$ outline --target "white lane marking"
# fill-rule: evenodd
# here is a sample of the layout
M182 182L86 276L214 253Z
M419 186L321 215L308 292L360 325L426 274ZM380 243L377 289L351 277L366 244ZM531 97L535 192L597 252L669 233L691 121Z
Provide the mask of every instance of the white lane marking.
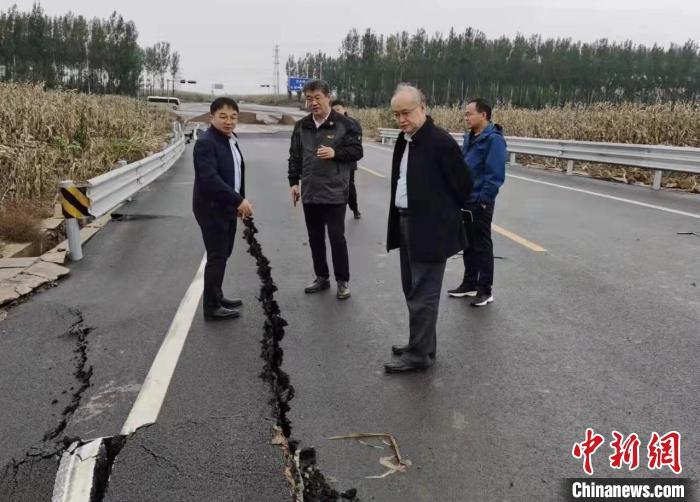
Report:
M173 374L189 331L203 291L203 272L207 257L204 257L190 285L182 299L165 337L142 386L139 394L122 428L121 435L129 435L144 425L155 423L169 386Z
M506 174L507 177L521 180L536 183L568 190L617 201L652 209L654 209L670 213L700 219L700 214L687 212L673 209L666 207L637 201L629 199L600 193L592 191L567 186L512 174ZM364 143L364 146L368 146L375 149L387 152L392 151L387 148Z
M673 209L665 207L610 195L600 193L553 183L539 180L517 175L507 174L507 177L564 189L617 201L657 210L668 212L674 214L700 219L700 214L692 213Z
M63 453L55 481L51 502L90 502L96 463L102 443L102 437L76 448L77 442L72 445L68 450Z

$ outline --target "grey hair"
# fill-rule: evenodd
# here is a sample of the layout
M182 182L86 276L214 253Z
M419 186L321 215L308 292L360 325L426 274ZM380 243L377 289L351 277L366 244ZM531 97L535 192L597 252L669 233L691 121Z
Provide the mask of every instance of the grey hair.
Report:
M423 104L423 105L427 104L427 100L425 94L421 90L414 86L409 84L402 83L397 86L395 91L392 97L392 102L398 93L405 91L411 92L415 97L418 104Z

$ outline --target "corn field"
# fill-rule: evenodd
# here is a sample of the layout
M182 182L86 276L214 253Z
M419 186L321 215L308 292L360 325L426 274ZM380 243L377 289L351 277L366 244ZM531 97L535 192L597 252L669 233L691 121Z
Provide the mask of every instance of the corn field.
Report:
M59 180L69 179L83 181L108 171L121 159L132 162L160 150L170 134L173 117L167 112L150 108L144 103L126 97L88 95L75 92L59 91L45 91L41 85L21 84L0 84L0 207L13 201L34 201L39 205L53 203Z
M623 143L700 147L700 103L677 103L646 105L627 103L617 104L601 103L584 106L574 106L554 107L537 110L508 107L494 109L493 120L504 127L504 133L509 136ZM639 168L576 162L576 170L592 176L630 183L651 184L653 172ZM361 121L366 138L376 137L378 127L397 127L389 109L372 108L351 110L350 114ZM452 132L464 132L463 109L455 107L450 108L439 107L429 110L438 125ZM700 177L678 173L664 174L663 186L700 193ZM548 168L564 169L565 161L543 158L528 157L520 162Z

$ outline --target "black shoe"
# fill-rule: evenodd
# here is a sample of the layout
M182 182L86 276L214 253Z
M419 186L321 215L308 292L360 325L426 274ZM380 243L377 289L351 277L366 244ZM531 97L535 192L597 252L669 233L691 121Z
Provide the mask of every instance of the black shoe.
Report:
M362 216L360 212L358 211L354 211L354 219L358 220L361 219Z
M337 299L346 299L350 297L351 295L348 283L347 281L338 281L337 284L337 293L336 295Z
M386 373L398 373L417 372L424 371L428 369L432 366L432 362L428 357L422 362L412 362L406 361L402 359L398 361L386 363L384 366Z
M204 318L207 320L221 320L238 318L240 316L240 312L236 310L226 308L222 306L214 310L204 310Z
M396 356L400 356L407 352L410 352L410 348L411 349L409 345L392 345L391 350L392 350L392 354ZM429 358L434 360L435 358L435 353L430 353L428 356Z
M330 282L327 278L317 277L314 281L305 288L305 293L310 294L319 292L330 288Z
M226 308L231 309L233 309L239 307L243 305L243 303L241 299L237 298L229 299L231 298L222 297L221 301L221 305Z
M448 290L448 296L459 298L468 296L469 297L473 297L477 296L477 291L475 285L462 283L460 286L454 289Z
M476 297L470 304L471 306L476 307L482 307L487 305L493 302L494 298L491 293L480 293Z

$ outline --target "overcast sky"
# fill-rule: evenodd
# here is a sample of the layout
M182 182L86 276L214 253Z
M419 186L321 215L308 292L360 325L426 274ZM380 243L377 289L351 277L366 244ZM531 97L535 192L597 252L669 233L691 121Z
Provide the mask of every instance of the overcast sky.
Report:
M537 33L547 37L570 37L576 40L591 41L601 38L618 41L628 39L648 45L682 43L689 39L700 40L700 0L405 0L398 2L375 0L292 0L288 1L272 0L241 1L237 0L118 0L44 0L41 5L49 15L58 15L69 11L89 17L107 18L115 9L126 18L134 21L139 31L140 46L151 45L159 41L168 41L181 55L182 77L199 81L191 90L209 91L213 82L223 83L227 93L261 93L259 85L272 82L274 44L280 45L280 67L281 89L285 90L284 64L289 54L299 55L320 50L335 56L345 34L354 27L363 32L368 27L383 35L407 29L411 33L422 27L432 34L437 31L447 33L453 25L458 32L470 26L483 31L489 37L512 36L519 32L528 35ZM15 3L22 10L30 10L34 0L0 0L0 10L5 10Z

